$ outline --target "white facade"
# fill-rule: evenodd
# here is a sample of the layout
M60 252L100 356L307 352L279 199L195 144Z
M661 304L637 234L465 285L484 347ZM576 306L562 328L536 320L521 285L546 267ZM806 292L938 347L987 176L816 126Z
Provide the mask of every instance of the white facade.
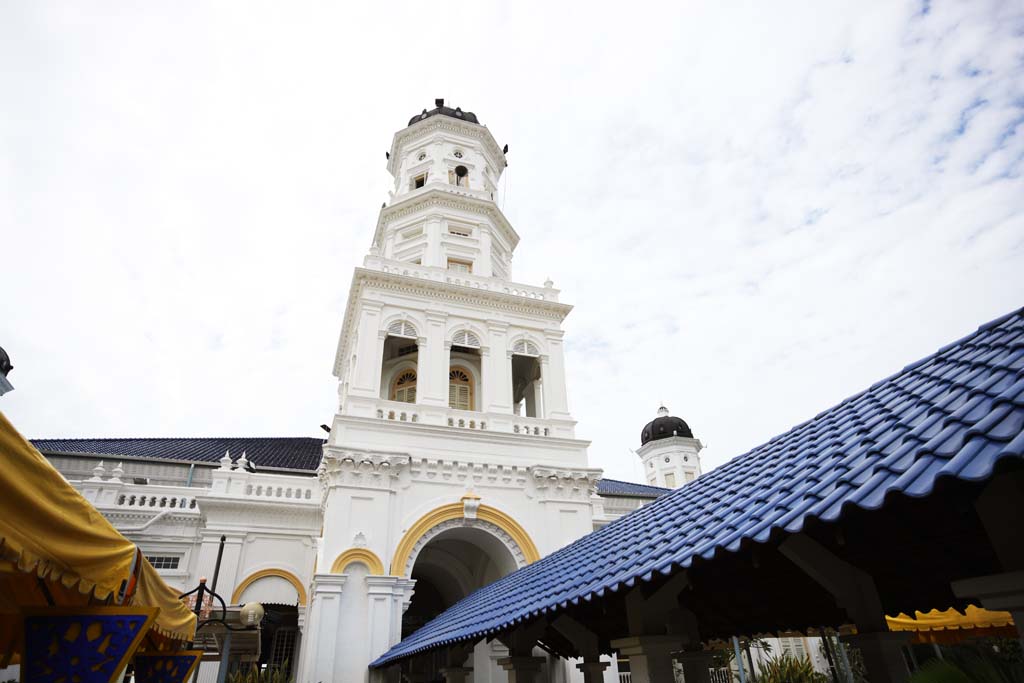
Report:
M536 287L511 281L511 260L520 239L494 201L506 158L487 128L446 112L418 119L395 135L387 163L396 183L380 213L369 252L353 277L333 370L339 381L339 400L318 471L248 471L244 453L224 457L218 466L181 464L154 458L122 463L51 453L52 462L121 530L158 564L166 581L185 592L213 573L221 538L226 539L216 590L235 604L251 601L294 607L298 631L293 643L283 645L300 682L370 680L369 663L401 639L402 634L476 589L563 546L642 503L642 497L604 498L594 495L602 472L588 466L587 441L577 439L567 399L562 323L570 310L550 281ZM507 680L496 661L508 652L497 642L478 645L469 662L475 683ZM552 659L543 681L583 680L572 664ZM606 677L616 681L614 665Z

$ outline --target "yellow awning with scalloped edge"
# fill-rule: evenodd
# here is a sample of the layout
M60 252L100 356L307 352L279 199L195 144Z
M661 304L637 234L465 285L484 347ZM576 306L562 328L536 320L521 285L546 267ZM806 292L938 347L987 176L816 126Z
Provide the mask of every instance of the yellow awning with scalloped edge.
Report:
M969 604L963 614L955 609L941 610L933 610L926 613L918 612L912 617L902 613L894 617L886 617L890 631L930 632L935 631L967 631L979 629L994 629L1015 626L1010 612L986 610Z
M193 640L196 616L178 599L177 592L166 584L132 542L127 539L91 504L13 427L4 414L0 411L0 653L8 648L20 627L20 609L45 606L52 600L58 607L101 603L156 607L160 609L154 627L158 633L175 640Z

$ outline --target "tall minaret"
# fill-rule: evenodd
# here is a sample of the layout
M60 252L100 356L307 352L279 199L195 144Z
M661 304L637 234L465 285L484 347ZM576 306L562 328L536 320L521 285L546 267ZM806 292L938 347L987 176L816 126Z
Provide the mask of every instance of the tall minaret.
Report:
M567 405L561 323L572 307L561 303L551 281L537 287L511 282L511 258L520 238L497 205L498 182L506 165L505 151L472 112L446 106L438 99L435 108L415 116L393 138L387 165L395 184L380 212L369 253L354 277L335 365L340 382L340 415L420 423L459 428L573 438L575 429Z
M340 398L319 471L323 500L323 531L319 543L299 680L365 680L366 666L401 637L474 589L563 546L593 529L592 499L600 471L588 467L587 442L577 438L567 402L562 323L570 311L550 281L538 287L511 281L511 260L520 238L496 203L499 179L506 166L505 150L473 113L438 102L415 116L393 138L386 165L395 182L380 211L367 257L353 275L335 361ZM474 670L498 675L493 647L487 644L474 649Z
M636 453L641 458L647 482L651 485L669 488L676 488L697 478L701 473L699 454L703 447L700 441L694 437L690 428L681 418L671 416L667 408L662 405L657 412L657 417L644 427L641 434L641 446Z

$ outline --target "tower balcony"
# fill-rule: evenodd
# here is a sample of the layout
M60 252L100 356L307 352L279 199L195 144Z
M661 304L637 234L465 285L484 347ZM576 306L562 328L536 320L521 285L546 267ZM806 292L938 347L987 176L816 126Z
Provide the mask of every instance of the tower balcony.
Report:
M485 277L439 267L427 266L389 259L371 255L364 259L364 268L391 274L422 279L475 289L500 293L541 301L558 302L560 290L551 287L540 287L513 282L493 277Z

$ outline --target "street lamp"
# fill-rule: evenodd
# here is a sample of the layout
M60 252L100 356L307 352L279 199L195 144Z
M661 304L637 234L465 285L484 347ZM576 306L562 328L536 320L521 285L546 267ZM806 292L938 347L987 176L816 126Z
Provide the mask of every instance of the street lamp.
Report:
M196 633L201 629L215 623L225 629L221 652L220 665L218 669L217 683L225 683L227 671L226 666L230 653L232 631L249 631L257 629L265 614L265 610L259 602L246 603L239 611L239 620L242 626L233 626L227 622L227 606L224 600L215 590L217 583L226 537L221 536L212 585L207 589L205 577L201 577L198 586L193 590L179 596L180 600L196 594L194 612L197 618ZM220 616L203 619L204 604L208 602L210 606L207 614L213 613L212 602L214 598L220 603ZM197 680L199 671L197 666L193 679L193 683Z

